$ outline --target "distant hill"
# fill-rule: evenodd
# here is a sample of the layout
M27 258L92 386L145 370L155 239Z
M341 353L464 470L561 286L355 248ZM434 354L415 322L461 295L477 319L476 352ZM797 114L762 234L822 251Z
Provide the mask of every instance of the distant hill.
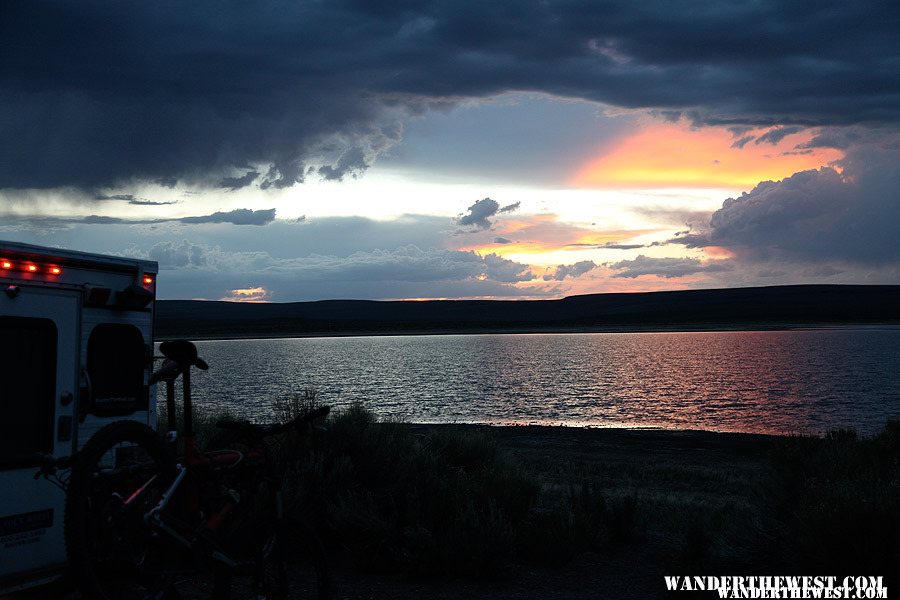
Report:
M365 301L361 300L332 300L312 302L256 304L207 301L158 301L157 337L258 337L361 334L459 333L482 332L638 330L772 328L837 324L900 323L900 286L796 285L786 286L584 295L552 300Z
M162 300L157 303L157 337L262 337L363 334L458 333L538 331L635 331L686 329L758 329L839 324L900 323L900 286L810 285L787 286L572 296L558 300L460 300L408 301L330 300L276 304L250 304L188 300Z

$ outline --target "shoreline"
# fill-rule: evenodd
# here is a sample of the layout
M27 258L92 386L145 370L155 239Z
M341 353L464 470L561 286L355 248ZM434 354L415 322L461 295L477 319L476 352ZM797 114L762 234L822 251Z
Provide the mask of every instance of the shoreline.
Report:
M707 453L720 453L761 456L777 444L788 440L802 438L819 438L823 436L808 434L785 435L745 432L724 432L705 430L608 427L576 427L561 425L501 425L450 423L437 424L419 423L407 423L407 427L414 434L425 434L430 431L448 431L483 432L495 438L501 446L519 452L578 455L583 458L600 457L607 459L614 455L631 460L660 450L679 451L683 454L700 453L696 458L708 459Z

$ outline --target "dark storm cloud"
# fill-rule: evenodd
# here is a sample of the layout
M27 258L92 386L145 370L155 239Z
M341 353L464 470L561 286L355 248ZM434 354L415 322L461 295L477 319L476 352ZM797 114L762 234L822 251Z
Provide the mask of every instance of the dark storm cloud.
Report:
M897 225L900 221L900 149L871 144L854 147L839 164L843 172L830 167L800 172L778 182L766 181L739 197L726 199L721 208L712 215L707 231L677 237L670 241L690 247L722 246L734 250L742 259L804 262L847 261L860 264L885 265L900 260L900 238L897 234ZM821 276L830 276L838 273L817 271ZM815 274L810 270L803 275Z
M814 2L671 2L667 0L566 0L529 3L506 1L470 3L446 0L388 4L357 1L252 3L223 1L129 3L46 1L3 3L0 13L0 137L0 188L40 188L70 185L88 188L141 179L172 186L177 179L215 184L247 168L258 169L261 188L291 186L313 172L330 180L359 172L401 137L403 119L434 107L449 107L462 98L482 98L510 91L533 91L626 107L654 109L674 119L683 114L702 124L807 126L900 122L900 35L900 3L832 0Z
M248 170L243 175L235 177L228 177L222 178L217 187L227 189L232 191L246 187L252 184L259 176L259 172L255 170Z
M363 149L356 147L348 150L342 154L335 165L324 165L318 168L318 172L322 179L330 181L338 181L349 175L355 176L363 172L368 166L368 160Z

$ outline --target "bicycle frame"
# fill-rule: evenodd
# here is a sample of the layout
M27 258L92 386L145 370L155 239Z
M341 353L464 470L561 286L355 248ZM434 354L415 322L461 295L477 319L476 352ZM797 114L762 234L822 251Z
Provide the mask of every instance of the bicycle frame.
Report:
M205 519L201 513L200 498L200 483L209 476L203 472L233 467L243 461L248 461L262 469L265 465L265 453L262 447L251 448L246 454L232 449L207 454L198 449L193 428L190 366L182 370L184 428L182 461L177 464L178 474L163 494L158 503L144 515L144 522L149 526L168 536L190 550L200 540L213 545L208 556L231 569L235 569L245 565L244 561L233 560L202 532L213 533L221 529L239 504L239 500L231 495L219 511ZM168 436L171 451L176 454L178 441L174 378L166 380L166 401L168 416ZM182 508L187 522L181 521L165 511L183 486L184 495ZM283 516L281 487L277 484L274 488L274 517L280 520ZM152 481L148 481L125 502L126 506L138 499ZM192 539L183 535L175 528L179 525L186 530L193 530L198 533ZM190 525L196 522L200 527Z

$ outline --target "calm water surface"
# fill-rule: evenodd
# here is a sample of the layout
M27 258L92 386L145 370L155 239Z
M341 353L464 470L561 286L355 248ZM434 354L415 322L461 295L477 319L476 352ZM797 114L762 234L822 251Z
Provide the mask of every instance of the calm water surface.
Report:
M605 426L680 428L777 433L817 433L840 427L852 427L864 432L876 432L890 416L900 416L900 330L879 329L762 332L543 334L418 336L207 341L198 343L199 353L211 363L210 371L195 375L194 395L199 406L229 408L253 418L267 419L272 399L314 387L323 402L341 406L358 400L381 415L419 422L536 423Z

